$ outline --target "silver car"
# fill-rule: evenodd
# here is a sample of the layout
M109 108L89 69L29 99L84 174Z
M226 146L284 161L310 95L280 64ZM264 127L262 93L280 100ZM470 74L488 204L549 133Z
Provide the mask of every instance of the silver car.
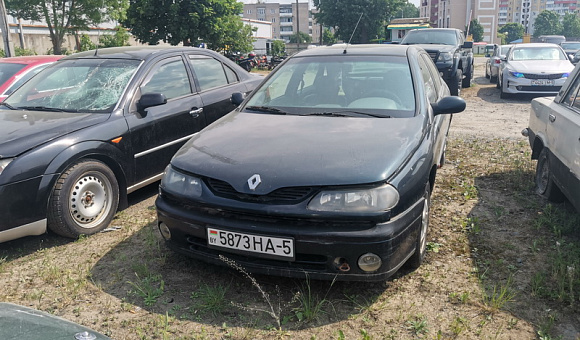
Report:
M502 57L503 58L506 56L507 52L512 45L495 45L493 51L489 55L485 55L489 58L486 61L486 72L485 76L489 79L491 83L497 83L500 67Z
M559 45L548 43L527 43L514 45L502 60L497 86L501 90L500 97L505 98L513 94L527 93L527 94L556 95L574 68L574 66L565 54L563 49Z

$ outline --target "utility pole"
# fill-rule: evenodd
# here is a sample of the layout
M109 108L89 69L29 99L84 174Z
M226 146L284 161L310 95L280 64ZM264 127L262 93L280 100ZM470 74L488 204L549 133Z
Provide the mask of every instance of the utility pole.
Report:
M0 28L2 31L2 36L3 36L5 56L7 57L11 57L15 56L13 46L10 40L10 34L9 27L7 21L7 14L5 6L4 0L0 0Z
M298 11L299 5L299 0L296 0L296 22L297 32L296 31L297 38L297 52L301 51L300 50L300 39L301 41L299 22L300 24L299 17L299 9Z

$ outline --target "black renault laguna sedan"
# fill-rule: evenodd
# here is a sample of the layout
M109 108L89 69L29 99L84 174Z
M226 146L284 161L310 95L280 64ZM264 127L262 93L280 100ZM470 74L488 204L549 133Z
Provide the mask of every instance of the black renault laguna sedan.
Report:
M230 100L233 93L251 92L264 78L253 76L223 56L215 52L199 48L119 47L79 53L63 58L28 81L0 104L0 242L43 233L49 228L60 235L71 237L98 232L108 226L118 208L127 206L127 194L159 179L174 153L194 134L236 107Z
M438 168L443 162L451 114L465 110L465 100L452 96L428 54L419 47L387 45L343 45L303 51L286 60L237 109L212 124L190 140L178 151L165 171L156 202L159 228L168 245L175 250L208 262L223 265L224 256L251 272L296 277L347 280L384 280L405 264L418 268L425 256L431 194Z

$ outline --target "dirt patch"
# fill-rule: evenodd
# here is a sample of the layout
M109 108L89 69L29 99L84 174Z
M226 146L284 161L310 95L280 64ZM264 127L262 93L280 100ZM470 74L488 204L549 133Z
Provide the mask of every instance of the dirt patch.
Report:
M580 263L576 214L561 206L548 205L533 193L533 175L535 163L530 160L528 143L519 133L527 124L530 105L529 98L501 100L497 89L483 77L482 58L478 58L474 87L462 90L468 106L466 112L454 115L447 153L447 164L439 171L433 196L428 251L425 265L413 272L402 271L387 281L378 283L354 283L295 280L257 275L254 283L241 272L227 267L215 267L171 252L164 245L156 228L154 204L156 187L152 186L131 195L131 207L117 214L110 231L72 242L52 235L25 238L0 245L0 300L34 307L85 325L117 339L393 339L535 339L579 339Z

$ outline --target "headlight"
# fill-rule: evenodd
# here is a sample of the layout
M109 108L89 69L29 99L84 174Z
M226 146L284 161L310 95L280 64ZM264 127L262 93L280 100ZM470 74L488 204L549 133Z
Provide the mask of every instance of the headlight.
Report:
M443 52L441 53L440 53L438 58L437 61L446 62L451 61L453 58L453 54L449 52Z
M568 78L569 77L569 73L563 73L561 77L562 78Z
M524 76L524 74L519 72L512 71L508 72L514 77L519 78L523 78Z
M397 190L391 185L386 184L376 188L333 190L322 191L311 200L308 205L308 209L315 211L339 212L350 213L356 212L365 213L373 213L387 211L395 207L399 200L399 195Z
M13 161L14 158L7 158L5 159L0 159L0 175L12 160Z
M180 172L176 171L170 166L168 166L165 171L165 172L161 181L161 185L164 190L170 193L193 198L200 197L202 192L201 180L196 177L187 175Z

